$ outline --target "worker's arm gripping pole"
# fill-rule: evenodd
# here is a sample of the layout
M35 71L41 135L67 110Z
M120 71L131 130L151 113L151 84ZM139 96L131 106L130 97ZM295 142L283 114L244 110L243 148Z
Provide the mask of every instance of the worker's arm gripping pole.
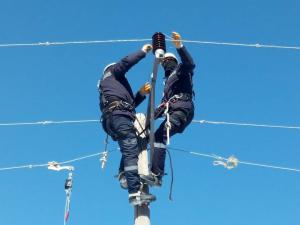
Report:
M154 150L154 136L155 124L154 120L155 100L155 88L159 65L162 61L163 60L166 49L165 41L165 37L162 33L158 32L154 34L152 38L153 52L155 56L152 75L151 76L151 88L150 99L148 107L148 111L147 120L151 121L147 121L146 124L150 123L150 133L149 137L150 149L150 162L152 165L152 161ZM149 119L149 115L150 113L150 117Z

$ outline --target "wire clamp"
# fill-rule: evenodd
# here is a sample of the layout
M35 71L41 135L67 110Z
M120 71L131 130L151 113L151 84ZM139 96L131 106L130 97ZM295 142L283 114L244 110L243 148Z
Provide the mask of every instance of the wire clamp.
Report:
M50 162L48 162L48 168L49 170L58 171L66 170L70 171L74 171L74 167L72 166L60 166L58 162L52 161Z
M213 163L214 166L219 166L219 165L223 166L229 170L236 168L238 166L238 162L239 162L237 158L233 156L228 157L230 158L225 158L215 155L214 156L216 160Z

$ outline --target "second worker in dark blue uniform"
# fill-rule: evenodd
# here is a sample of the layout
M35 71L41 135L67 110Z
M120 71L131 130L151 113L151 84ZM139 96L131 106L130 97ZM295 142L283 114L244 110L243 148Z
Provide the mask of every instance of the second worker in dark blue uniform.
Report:
M169 108L168 112L169 114L170 130L170 137L178 133L182 133L191 122L194 116L194 108L193 97L194 93L193 88L193 72L195 65L191 56L183 45L179 34L173 31L172 36L173 42L181 59L182 63L178 63L178 61L173 53L166 53L162 64L165 74L165 78L164 95L160 106L157 108L155 117L157 118L162 116L167 104ZM140 176L151 185L158 186L162 186L162 178L165 172L164 170L166 153L167 131L167 127L166 125L167 121L166 118L155 132L155 139L151 170L152 174L148 176Z
M125 57L118 62L107 65L104 69L103 74L98 86L100 94L100 108L102 112L102 124L105 131L119 144L122 155L121 166L124 167L124 171L127 182L129 195L129 200L131 204L136 205L146 203L155 200L155 196L141 192L141 188L140 177L138 173L138 156L139 152L136 131L133 124L135 117L135 108L145 99L144 95L150 92L150 88L145 84L135 96L125 75L129 69L145 57L147 53L151 51L152 46L148 44L145 44L142 49L135 53L129 55Z

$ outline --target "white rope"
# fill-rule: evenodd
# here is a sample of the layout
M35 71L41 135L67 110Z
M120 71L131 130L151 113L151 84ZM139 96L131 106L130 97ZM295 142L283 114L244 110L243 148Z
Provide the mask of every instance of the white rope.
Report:
M165 104L166 108L164 112L164 114L166 118L166 122L165 124L166 128L167 142L167 143L165 144L170 145L170 130L172 125L171 124L170 120L169 107L169 102L168 102Z
M245 126L257 127L274 128L291 129L299 129L300 131L300 126L293 126L275 125L262 124L246 123L228 122L221 121L217 121L201 120L193 120L194 123L208 124L223 125L228 125Z
M294 168L284 167L272 165L256 163L244 161L241 161L234 157L234 158L238 164L241 164L254 166L268 168L272 169L289 171L294 172L299 172L300 174L300 169ZM169 147L169 149L176 151L179 151L187 153L198 156L212 158L218 161L213 161L216 162L221 161L226 162L230 162L232 156L228 158L223 157L212 154L207 154L190 151L183 149ZM217 164L220 165L222 164Z
M21 169L29 168L30 169L38 167L48 167L49 165L49 163L45 164L35 164L37 165L32 164L19 166L8 167L0 168L0 171L12 170ZM65 161L58 163L60 165L67 164L72 162L79 161L89 158L101 155L105 152L99 152L101 153L97 153L89 155L83 156L73 159Z
M118 43L137 42L141 42L152 41L152 39L121 39L117 40L102 40L80 41L73 41L57 42L53 42L45 41L47 42L26 43L22 43L0 44L0 48L11 47L23 47L44 46L48 46L69 45L97 44L114 43ZM182 40L182 42L189 43L208 45L213 45L234 46L244 47L265 48L283 49L294 50L300 50L300 46L286 46L282 45L266 44L258 44L260 43L252 44L243 43L229 42L205 41L197 40ZM166 41L172 41L172 39L168 38L170 39L166 39Z

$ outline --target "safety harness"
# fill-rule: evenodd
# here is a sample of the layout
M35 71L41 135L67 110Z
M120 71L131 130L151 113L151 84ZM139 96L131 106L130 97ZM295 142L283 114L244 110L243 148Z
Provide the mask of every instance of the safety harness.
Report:
M175 103L180 100L181 101L188 101L192 100L192 95L187 93L179 93L174 95L168 100L164 101L158 106L156 111L155 114L155 119L159 118L164 112L165 114L169 112L169 106L168 107L168 109L166 112L167 105L170 103Z

